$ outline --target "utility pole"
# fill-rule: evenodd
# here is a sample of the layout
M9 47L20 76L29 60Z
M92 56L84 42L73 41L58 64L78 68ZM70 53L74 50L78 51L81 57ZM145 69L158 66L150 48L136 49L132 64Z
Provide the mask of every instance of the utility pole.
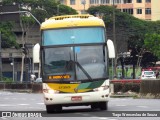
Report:
M84 6L84 15L86 13L85 10L85 8L86 0L81 0L81 4L85 5Z
M117 57L117 47L116 41L116 37L115 33L116 35L115 31L116 33L115 28L115 1L113 0L113 40L115 48L115 53L114 66L114 76L116 76L116 71Z
M57 5L57 15L59 15L59 6L61 5Z
M0 32L0 81L2 81L2 62L1 49L1 42L2 41L1 37L2 39L1 34L1 29Z

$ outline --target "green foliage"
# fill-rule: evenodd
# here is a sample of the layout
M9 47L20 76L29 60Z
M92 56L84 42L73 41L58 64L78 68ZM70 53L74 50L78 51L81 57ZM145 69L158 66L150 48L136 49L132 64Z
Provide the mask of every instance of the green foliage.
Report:
M0 24L0 28L2 40L2 46L1 44L2 48L6 48L13 47L13 46L18 47L18 44L16 42L16 37L14 33L15 32L12 32L13 23L11 22L1 22Z
M144 43L146 48L150 51L160 59L160 34L156 33L152 33L154 34L146 34L145 37Z
M102 16L106 26L111 26L113 21L112 17L113 18L112 14L113 16L113 8L109 6L105 7L107 6L99 5L101 6L91 6L87 11L88 13L96 16L100 16L101 17Z
M76 10L72 9L72 8L61 4L56 0L3 0L3 5L10 5L14 3L19 5L21 10L25 10L29 11L41 22L42 22L47 18L58 15L75 14L77 14Z
M8 83L12 83L13 82L12 78L4 77L3 78L3 82Z
M3 0L2 3L2 5L9 5L18 4L20 6L20 10L23 11L28 11L32 13L40 22L41 23L47 18L57 15L73 14L77 14L76 10L73 9L67 6L63 5L62 5L56 0ZM7 48L15 46L17 48L18 48L18 44L16 42L16 37L14 33L13 31L12 33L13 24L12 24L8 22L2 22L4 23L0 23L0 29L2 32L2 48ZM31 26L32 25L36 23L36 22L30 15L26 14L21 14L21 18L23 25L25 28L25 30Z
M119 29L123 31L124 34L125 32L125 39L127 39L128 43L128 48L134 49L138 50L137 51L138 54L142 48L146 47L146 49L151 50L154 54L160 58L159 55L160 53L159 37L154 35L155 33L160 34L160 21L147 21L136 18L131 15L119 11L111 6L104 6L100 5L102 6L94 6L89 8L88 11L89 14L95 15L99 14L100 17L101 15L105 23L106 27L110 27L112 30L113 22L113 10L115 10L115 19L116 29ZM153 39L151 40L148 39ZM145 39L145 43L144 42ZM143 45L145 44L145 46Z

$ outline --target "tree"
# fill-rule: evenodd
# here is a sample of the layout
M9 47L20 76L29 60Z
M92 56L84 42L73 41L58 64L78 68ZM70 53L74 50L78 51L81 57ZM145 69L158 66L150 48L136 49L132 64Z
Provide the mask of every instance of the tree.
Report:
M72 14L77 14L76 10L73 9L67 6L63 5L62 5L56 0L3 0L2 3L2 5L10 5L17 4L20 6L20 10L23 11L23 10L28 11L29 11L41 22L42 22L47 18L57 15ZM12 29L14 26L14 22L1 22L0 25L0 29L2 33L2 48L5 48L14 47L18 48L18 44L16 42L16 36L12 30ZM36 25L36 21L30 16L25 14L21 14L21 19L23 24L20 25L24 25L23 26L22 30L23 32L28 30L30 28L28 27L34 26L35 23ZM58 14L57 12L58 9Z
M143 54L143 55L141 63L142 68L146 68L152 66L154 66L157 60L157 57L154 55L152 55L154 54L148 51L145 51Z
M136 18L126 13L121 12L117 9L116 9L111 6L105 6L101 5L99 6L93 6L88 9L88 12L93 15L98 15L96 14L102 15L102 19L104 20L107 30L109 28L110 31L106 31L110 33L107 34L112 34L111 32L113 24L113 9L115 9L115 19L116 29L118 30L118 34L121 35L125 36L124 37L128 42L128 50L131 49L137 50L136 51L137 55L143 51L144 51L144 48L149 50L150 47L149 46L145 48L144 43L145 45L144 40L149 36L145 34L149 34L158 33L159 30L160 32L160 21L147 21ZM153 47L153 43L152 46L154 49L152 49L152 50L156 56L158 55L159 57L159 48L156 48L160 46L158 45L154 47ZM123 41L118 38L117 41L117 46L121 46L118 44L121 44L127 41ZM159 38L155 38L157 39L155 44L154 45L159 42L158 39ZM149 42L148 44L150 44Z
M12 32L13 23L9 22L1 22L0 25L0 30L2 34L1 38L2 36L2 45L1 43L2 48L9 48L15 46L17 49L18 45L16 42L16 37L13 31Z
M149 33L145 35L144 46L145 44L146 49L147 49L155 55L160 59L160 34L156 33L150 34Z
M72 9L72 8L61 4L56 0L3 0L2 4L5 5L17 4L19 5L21 10L25 10L29 11L41 22L42 22L47 18L58 15L73 14L77 14L76 10Z

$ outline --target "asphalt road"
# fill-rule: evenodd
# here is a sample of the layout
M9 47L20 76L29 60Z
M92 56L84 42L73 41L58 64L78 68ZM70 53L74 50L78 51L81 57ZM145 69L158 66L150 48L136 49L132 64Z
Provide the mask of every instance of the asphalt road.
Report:
M90 119L95 120L134 120L134 119L139 120L151 120L149 119L155 120L159 120L160 118L160 117L156 117L156 115L160 115L160 100L158 99L143 99L123 98L110 98L108 109L108 111L104 111L96 110L94 111L90 109L90 106L85 106L67 107L63 107L63 111L60 113L47 114L46 111L45 106L43 102L43 94L22 93L16 93L4 91L0 91L0 109L1 113L0 117L1 116L3 111L3 117L0 118L0 119L5 120L19 120L23 118L21 117L26 117L22 119L31 120L43 120L49 119L49 120L54 118L54 120L65 119L71 120L72 119L78 119L82 120L86 119L86 120ZM11 111L12 117L4 117L8 114L10 114ZM26 118L29 116L35 116L39 118L33 118L35 117ZM148 117L139 117L139 115L143 115ZM130 117L134 115L137 117ZM40 119L41 116L45 116L41 118ZM6 111L9 112L9 113L6 113Z

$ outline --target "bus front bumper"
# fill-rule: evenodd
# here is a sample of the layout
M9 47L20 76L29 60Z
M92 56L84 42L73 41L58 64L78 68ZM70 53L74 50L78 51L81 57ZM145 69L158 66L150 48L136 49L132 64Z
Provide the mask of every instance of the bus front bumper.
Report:
M81 104L81 105L85 104L84 105L96 102L107 102L109 98L109 89L102 91L89 92L81 93L71 93L73 94L67 93L56 93L58 94L52 93L44 93L44 103L47 105L69 105L69 106Z

